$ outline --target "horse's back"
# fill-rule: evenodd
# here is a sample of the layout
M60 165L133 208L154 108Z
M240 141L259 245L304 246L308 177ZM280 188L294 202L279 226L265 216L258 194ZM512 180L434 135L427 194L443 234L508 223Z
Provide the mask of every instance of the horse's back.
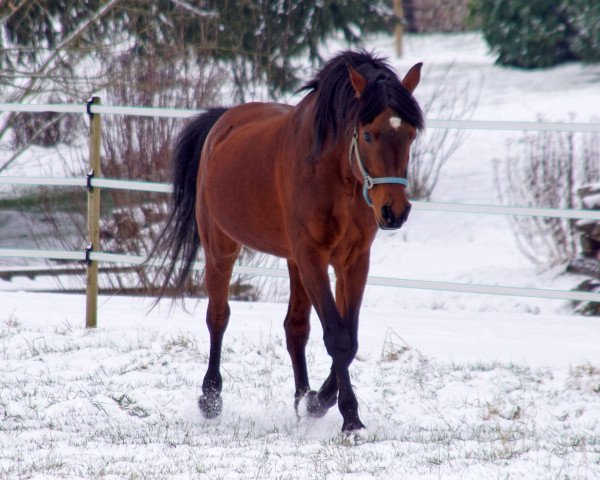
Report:
M278 133L285 127L285 122L294 108L288 105L275 103L264 103L254 102L230 108L214 125L206 141L203 157L207 159L212 157L219 158L219 163L224 162L223 158L241 153L245 156L252 154L253 150L266 150L274 148L279 139Z
M202 153L198 183L199 192L197 210L200 225L207 222L217 226L230 237L252 248L285 257L289 256L290 250L284 227L284 213L282 208L280 175L283 167L281 163L282 134L287 129L286 124L293 107L274 103L251 103L231 108L218 121L211 130Z
M237 128L255 125L259 128L263 124L268 125L273 122L277 123L292 112L294 107L286 104L276 103L250 102L230 108L220 119L213 129L218 129L224 122Z

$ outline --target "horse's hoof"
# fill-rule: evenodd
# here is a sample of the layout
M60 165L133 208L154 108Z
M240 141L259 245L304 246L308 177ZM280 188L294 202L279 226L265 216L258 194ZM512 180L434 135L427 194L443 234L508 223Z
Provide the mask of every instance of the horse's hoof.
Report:
M315 418L320 418L324 416L331 407L336 403L337 399L333 400L330 405L320 403L318 397L318 393L312 390L307 392L305 396L306 402L306 406L308 415Z
M362 422L361 423L360 419L356 418L357 419L346 421L345 420L342 428L342 432L347 435L350 435L359 432L360 430L364 430L366 428Z
M199 397L198 402L199 407L203 415L207 419L213 419L220 415L222 410L223 402L220 396L213 396L209 397L204 395Z

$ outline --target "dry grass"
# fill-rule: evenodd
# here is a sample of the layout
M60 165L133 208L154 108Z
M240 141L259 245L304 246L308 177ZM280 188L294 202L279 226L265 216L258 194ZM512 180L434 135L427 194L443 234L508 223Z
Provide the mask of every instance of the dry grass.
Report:
M241 336L229 336L223 359L225 410L217 421L203 421L194 404L207 359L207 345L188 330L166 335L148 329L98 330L91 333L68 324L48 330L29 328L12 316L2 323L3 346L0 381L0 445L2 452L0 475L4 478L52 477L109 478L238 478L312 479L333 478L597 478L600 473L600 397L597 392L599 367L582 364L564 372L512 364L452 364L435 361L407 346L391 329L387 334L379 360L359 359L353 365L352 373L367 431L351 438L339 434L341 419L335 408L323 419L296 418L293 409L293 380L283 337L271 333L255 342ZM309 343L311 377L325 378L330 363L318 341Z

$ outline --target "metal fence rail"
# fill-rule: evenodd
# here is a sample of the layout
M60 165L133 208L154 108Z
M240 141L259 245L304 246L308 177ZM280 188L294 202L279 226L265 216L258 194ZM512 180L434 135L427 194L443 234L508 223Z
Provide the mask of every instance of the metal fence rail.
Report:
M400 288L406 288L463 293L485 294L576 301L595 301L600 302L600 293L551 289L529 288L499 285L490 285L435 281L390 277L368 276L366 285ZM161 264L160 260L147 262L148 258L138 256L100 252L91 252L86 257L86 252L50 251L15 249L0 249L0 257L29 258L42 258L60 260L90 261L106 262L130 265L144 265L151 268ZM239 265L234 265L233 274L279 278L288 278L288 269L258 267ZM196 270L203 270L205 264L197 261L192 268ZM330 272L330 280L335 283L336 279L334 274Z
M442 202L418 201L411 201L415 210L445 212L479 214L490 214L524 216L532 216L552 218L583 219L600 220L600 211L583 209L564 209L532 207L493 205L465 204ZM162 193L172 193L172 186L166 183L150 182L102 178L90 178L89 186L99 188ZM6 176L0 178L0 184L43 186L88 186L87 178L55 178Z
M0 103L0 111L25 112L48 112L86 114L90 115L90 159L99 160L100 130L100 114L113 114L168 118L188 118L203 112L203 110L191 110L100 105L98 97L94 97L86 104L45 104L29 105ZM469 293L517 296L551 299L600 302L600 293L493 285L472 284L370 276L367 281L368 285ZM19 177L0 176L0 184L50 186L88 187L88 236L95 237L99 227L99 214L94 213L100 189L119 189L123 190L168 193L172 191L171 185L162 183L100 178L100 165L91 165L92 171L88 177L72 178ZM38 258L58 260L85 261L88 265L88 300L85 326L96 327L97 282L98 262L107 262L151 266L143 257L102 252L98 251L97 242L90 238L94 248L74 252L47 250L0 249L0 257ZM558 218L600 220L600 211L580 209L555 209L551 208L413 201L414 208L418 210L478 214L493 214ZM516 122L465 120L434 120L428 120L428 128L464 129L477 130L582 132L600 132L600 123ZM234 274L288 278L288 271L283 269L235 265ZM205 266L200 261L194 265L194 269L201 269ZM331 273L331 280L335 282L335 276Z
M40 104L30 105L7 103L0 103L0 111L27 112L85 113L96 114L113 114L169 118L187 118L201 113L206 110L193 110L164 108L119 106L76 104ZM592 132L600 132L600 123L590 123L574 122L570 123L560 122L548 122L504 121L442 119L441 119L428 119L427 128L464 129L475 130L526 131Z

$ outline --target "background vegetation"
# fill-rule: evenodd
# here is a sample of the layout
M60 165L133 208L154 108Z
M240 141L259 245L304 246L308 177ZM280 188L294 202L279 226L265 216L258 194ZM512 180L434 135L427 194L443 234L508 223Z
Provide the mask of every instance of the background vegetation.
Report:
M385 1L351 0L246 0L240 1L184 0L23 0L0 3L0 102L81 103L93 92L99 92L107 104L199 109L209 105L228 104L258 98L275 99L299 86L299 77L308 75L297 69L295 62L302 55L302 65L321 63L318 45L331 36L341 36L350 44L358 44L363 33L384 30L393 12ZM169 155L173 136L180 124L170 119L106 116L103 120L103 176L115 178L131 178L150 181L168 181L170 176ZM0 116L0 172L7 169L32 146L55 148L68 174L79 175L86 170L85 147L87 125L83 117L53 113L37 114L9 113ZM102 201L101 249L145 256L152 246L165 210L165 197L161 195L114 191L105 191ZM36 240L41 247L79 249L85 244L85 202L78 192L42 190L40 195L44 213L56 233ZM151 290L159 279L139 268L104 276L104 287L118 290L134 284ZM235 294L246 299L255 295L238 281ZM246 262L263 262L250 252L244 252ZM195 278L190 284L190 292L196 291L200 278ZM70 205L65 215L64 204Z
M472 0L472 11L480 24L485 38L492 49L498 56L497 62L501 64L525 68L549 67L567 61L579 61L595 62L600 61L600 2L587 0Z
M0 102L81 102L97 91L108 104L192 108L257 99L277 99L296 88L307 73L297 66L322 62L318 46L329 37L343 37L350 45L359 45L365 32L390 31L393 21L392 0L246 0L240 1L186 0L16 0L0 3ZM478 18L486 40L498 54L498 63L523 67L549 66L566 60L600 60L600 3L583 0L472 0L472 14ZM579 146L573 136L556 136L523 139L528 161L522 159L513 174L513 191L498 191L506 203L567 207L577 206L574 192L581 183L598 177L584 174L597 159L597 148ZM171 141L179 123L169 119L105 116L103 123L103 167L105 176L167 182L170 175L168 161ZM40 114L8 113L0 116L0 172L7 169L31 146L55 148L69 174L78 175L85 171L86 121L80 116L51 113ZM107 190L103 195L102 249L145 256L152 245L164 213L165 196ZM571 258L577 252L573 224L562 220L516 219L512 225L527 256L538 264L559 264ZM410 170L412 198L430 199L443 166L463 141L462 135L439 129L419 138L413 148ZM79 249L85 244L84 200L80 192L42 190L44 210L57 235L39 238L40 246ZM465 119L474 111L478 99L456 93L469 91L468 85L453 85L443 80L423 108L430 114ZM151 289L153 281L140 268L134 272L135 281ZM531 188L530 179L555 185L554 191ZM117 289L132 282L117 275L110 280L110 286ZM246 252L247 261L257 261L250 252ZM572 173L552 177L558 171ZM591 153L581 156L587 147Z

